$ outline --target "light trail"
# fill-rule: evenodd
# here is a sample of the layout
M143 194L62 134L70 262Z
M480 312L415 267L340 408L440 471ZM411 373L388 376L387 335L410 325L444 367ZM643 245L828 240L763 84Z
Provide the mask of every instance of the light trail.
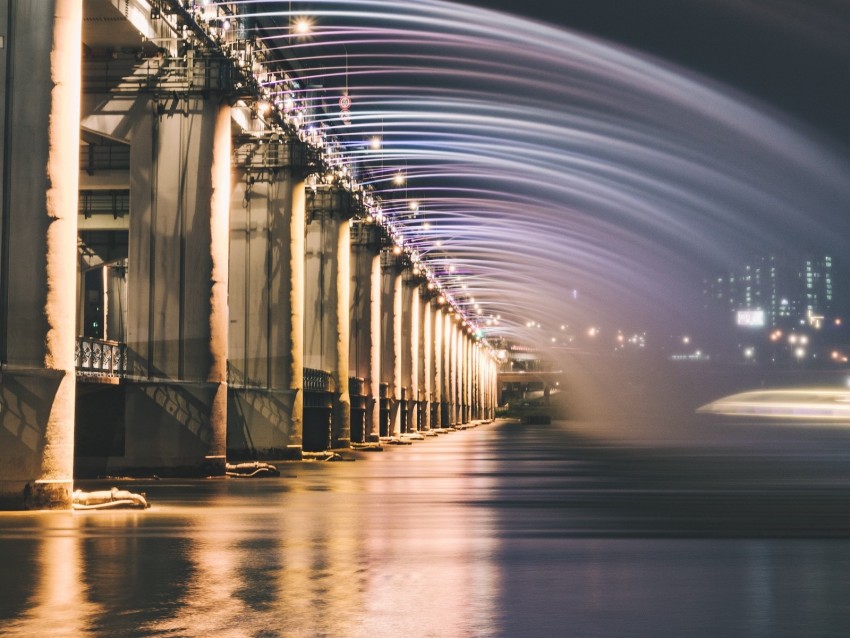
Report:
M612 324L662 316L687 322L700 312L701 277L746 255L780 251L790 243L844 251L850 234L845 213L850 203L847 164L822 140L817 140L777 112L741 94L659 60L579 34L497 12L436 0L414 2L351 0L288 3L240 1L240 14L275 54L294 60L301 85L288 96L308 126L318 127L338 140L343 161L358 181L383 200L383 212L426 265L440 273L448 294L466 309L474 297L483 317L501 314L499 325L480 325L485 335L521 334L530 311L554 324L578 318ZM299 38L288 26L289 17L309 14L314 24L309 39ZM347 88L352 101L349 123L343 122L336 104ZM373 136L381 136L379 149L369 145ZM539 339L533 331L526 331L526 340ZM405 183L393 183L399 170ZM578 301L569 292L582 290Z
M776 389L750 391L727 396L700 407L696 412L708 414L788 420L796 422L803 421L826 421L850 426L850 391L833 388L784 388Z

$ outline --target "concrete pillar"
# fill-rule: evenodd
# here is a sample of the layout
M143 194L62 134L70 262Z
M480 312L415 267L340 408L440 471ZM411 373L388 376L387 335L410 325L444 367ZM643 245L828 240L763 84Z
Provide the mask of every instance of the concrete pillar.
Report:
M462 409L461 416L462 423L466 423L469 421L468 400L469 382L468 384L469 360L469 342L465 327L461 323L460 332L460 393Z
M321 185L307 189L307 213L305 265L305 367L330 372L333 389L333 405L330 429L330 447L335 448L350 447L349 343L350 263L350 219L354 212L351 193L337 186Z
M78 192L82 4L77 0L0 0L0 31L6 42L0 50L0 85L6 87L0 105L0 135L4 152L0 158L0 210L3 219L0 228L0 402L0 507L6 509L27 507L39 509L69 508L72 493L75 395L75 289Z
M300 459L302 450L303 397L302 322L292 320L293 315L303 316L304 222L304 182L300 179L303 169L297 158L300 142L279 137L266 144L243 140L239 142L238 157L252 157L263 169L237 161L230 215L230 311L229 354L230 378L228 410L228 455L236 459Z
M444 313L444 322L443 336L444 342L443 385L443 402L441 423L442 427L451 427L454 422L454 401L453 390L454 352L453 341L454 339L452 315L447 308Z
M289 297L289 316L283 318L281 329L281 343L280 354L289 355L288 374L282 378L282 385L289 388L293 395L291 412L292 446L303 447L304 375L304 323L305 301L305 243L306 203L305 180L296 178L291 185L291 208L289 218L289 242L281 247L284 256L281 261L289 265L289 279L282 282Z
M352 226L350 305L350 369L353 376L363 380L366 393L364 424L364 440L373 442L379 440L381 337L381 274L380 261L381 229L376 223L360 222Z
M498 365L495 361L491 360L488 363L488 406L490 410L488 418L495 418L495 410L498 405Z
M422 313L422 329L420 342L421 378L421 388L422 430L431 430L431 409L433 397L433 382L434 374L433 370L434 360L433 316L430 295L424 288L420 306Z
M475 349L475 343L473 338L468 334L466 338L467 342L467 420L470 421L474 419L474 387L474 371Z
M484 396L482 378L483 380L483 370L482 366L484 358L484 348L479 344L476 349L476 419L484 419L483 407L484 403L483 398Z
M213 385L213 396L210 419L212 432L210 449L207 458L207 464L214 473L223 474L226 461L227 413L227 374L229 317L228 311L229 263L229 212L231 188L231 139L230 106L223 104L218 107L213 133L210 197L210 231L209 248L211 260L209 286L210 307L208 316L210 364L206 382Z
M444 427L442 418L443 384L444 341L443 337L444 315L442 305L432 303L433 346L432 351L433 362L432 373L432 399L434 406L433 412L434 420L431 424L432 429Z
M403 432L411 432L416 430L416 409L415 404L418 387L417 375L418 351L419 312L418 277L414 276L409 266L403 272L401 334L401 373L403 412L401 427Z
M461 326L460 331L460 390L461 412L461 422L466 424L469 420L469 375L469 342L465 327Z
M402 349L401 345L402 323L402 271L404 266L402 256L393 254L392 250L385 250L381 255L381 266L382 270L381 281L381 383L386 385L386 391L389 404L388 427L387 436L398 437L401 433L401 418L400 405L402 382Z
M226 375L228 319L226 296L228 272L228 216L230 192L230 107L216 98L189 96L182 99L183 111L170 116L159 113L154 102L134 124L131 147L129 261L132 288L127 336L128 369L140 382L127 385L125 416L125 457L110 459L111 469L178 474L193 473L224 474L226 429Z
M459 377L460 349L460 336L456 320L457 314L450 314L451 319L450 326L451 333L450 354L451 364L450 381L451 387L450 391L451 411L451 426L457 425L461 422L460 411Z
M466 338L467 350L466 390L467 400L467 421L473 420L474 396L474 377L473 373L474 369L474 340L467 334Z
M484 377L483 368L483 364L485 360L485 349L479 345L477 348L476 365L476 389L477 419L485 419L484 412L484 385L483 381Z

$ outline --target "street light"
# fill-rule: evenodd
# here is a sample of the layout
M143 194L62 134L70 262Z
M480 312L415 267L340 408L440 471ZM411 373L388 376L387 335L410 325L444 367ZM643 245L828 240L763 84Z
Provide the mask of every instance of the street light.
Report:
M303 16L299 16L295 21L293 25L294 30L296 34L303 36L308 35L312 32L313 25L312 21L308 18Z

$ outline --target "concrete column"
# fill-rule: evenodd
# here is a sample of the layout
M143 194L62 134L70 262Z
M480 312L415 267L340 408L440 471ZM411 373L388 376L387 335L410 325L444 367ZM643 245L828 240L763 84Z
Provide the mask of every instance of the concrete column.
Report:
M401 344L402 322L402 274L403 264L401 256L395 255L389 250L385 250L381 256L382 273L381 278L381 363L380 367L381 383L386 384L389 403L388 429L387 436L398 437L401 433L401 422L400 405L402 381L402 351Z
M467 374L467 394L468 398L467 403L468 407L467 414L467 419L470 421L474 419L475 399L475 389L474 366L476 351L474 339L469 335L467 337L467 348L468 354L467 359L468 363Z
M498 405L498 364L492 360L488 362L488 404L490 411L489 418L495 418L495 410Z
M476 350L476 409L477 419L484 419L484 397L483 374L483 365L485 348L479 344Z
M433 390L432 386L434 374L433 368L434 360L433 317L430 296L426 292L421 299L422 321L422 335L420 341L420 353L422 375L421 388L422 395L421 399L422 419L422 430L431 430L431 416L432 394Z
M418 293L418 278L413 276L408 265L403 274L401 334L401 377L404 415L401 423L402 432L411 432L417 430L415 416L416 412L415 403L418 386L416 376L418 357L418 332L419 328L418 313L419 304Z
M282 380L284 387L288 386L292 394L291 423L292 433L291 446L301 448L303 444L304 382L304 322L305 300L305 242L306 204L305 181L301 179L293 179L290 198L291 204L289 219L289 242L281 247L283 255L282 262L289 264L289 278L282 281L285 290L289 295L289 316L283 318L281 333L281 353L289 355L289 368Z
M483 406L484 413L483 418L488 419L492 418L490 413L491 403L491 391L490 372L491 356L488 352L485 356L482 366L483 380L482 378Z
M469 340L469 420L474 422L478 417L478 344L473 336Z
M456 319L457 315L452 313L451 332L451 402L452 407L451 414L451 425L454 426L462 422L461 412L462 410L460 388L460 379L461 359L462 343L459 330Z
M474 378L475 342L471 336L467 336L468 361L467 376L468 415L467 417L469 421L474 420L474 407L475 403L474 396L475 391Z
M235 459L301 459L303 403L302 321L292 321L293 313L303 317L304 182L299 179L303 167L293 164L291 150L299 148L297 140L279 139L260 146L251 140L252 155L265 166L277 166L274 170L257 171L250 166L237 165L230 214L230 312L229 353L230 379L228 411L228 454Z
M477 349L476 364L476 387L477 419L485 419L484 412L484 378L483 365L485 358L485 348L479 346Z
M373 442L379 440L380 395L381 315L380 227L373 223L362 222L352 226L350 305L350 370L354 376L363 380L366 393L364 424L364 440Z
M460 329L460 386L461 408L461 419L462 423L467 423L469 419L469 340L465 329L462 325Z
M131 147L129 261L131 284L127 338L129 370L140 382L127 385L125 413L125 457L110 459L110 469L178 474L192 473L223 474L225 463L226 419L226 375L228 320L226 296L228 273L228 218L230 191L230 107L216 98L184 97L181 111L169 116L159 113L154 102L134 123Z
M461 423L468 423L468 341L465 328L462 322L459 325L459 401L461 409L460 419Z
M217 110L213 134L210 197L210 255L211 259L210 278L209 340L210 366L206 381L214 386L210 419L212 433L209 451L206 458L208 467L214 474L223 474L226 461L227 419L227 373L229 316L228 312L229 262L229 212L231 189L231 136L230 107L223 103Z
M0 210L2 217L0 244L0 415L0 508L62 509L70 507L73 476L75 388L75 292L78 191L82 5L78 0L0 1L0 30L6 42L0 53L0 84L6 87L0 105L0 131L3 153L0 157Z
M451 427L454 423L454 398L453 393L454 387L453 383L454 361L454 347L453 316L449 310L446 310L444 314L444 328L443 332L444 346L444 356L443 397L442 416L441 423L443 427Z
M432 304L433 345L432 352L433 362L431 379L432 381L432 400L434 404L434 422L430 424L432 428L439 428L443 427L441 406L443 399L443 390L442 388L444 351L443 336L443 328L444 324L443 313L443 308L438 304Z
M308 190L305 264L305 367L330 372L334 392L330 431L330 447L337 448L350 446L349 342L350 248L350 219L353 213L351 193L335 186L321 185Z

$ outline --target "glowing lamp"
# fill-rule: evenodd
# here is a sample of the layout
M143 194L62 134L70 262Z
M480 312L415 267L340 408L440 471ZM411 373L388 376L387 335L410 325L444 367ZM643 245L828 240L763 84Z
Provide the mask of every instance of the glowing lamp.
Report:
M307 18L302 16L296 19L294 25L294 29L297 34L302 35L307 35L311 33L313 25L311 21Z

